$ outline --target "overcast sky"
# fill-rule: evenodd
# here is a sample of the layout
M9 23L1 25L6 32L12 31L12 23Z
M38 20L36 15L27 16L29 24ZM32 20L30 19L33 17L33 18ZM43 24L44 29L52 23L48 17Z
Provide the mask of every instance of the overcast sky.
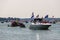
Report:
M53 16L57 17L60 17L60 0L0 0L0 17L18 17L23 18L27 17L25 18L31 17L32 12L36 13L35 14L35 16L39 14L40 17L44 16L43 17L48 14L50 18L51 17Z

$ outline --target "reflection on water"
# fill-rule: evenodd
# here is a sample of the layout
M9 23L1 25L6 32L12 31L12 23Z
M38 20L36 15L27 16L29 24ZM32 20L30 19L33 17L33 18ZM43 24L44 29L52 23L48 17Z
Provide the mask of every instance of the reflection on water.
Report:
M51 26L49 29L50 30L31 30L27 27L30 25L26 24L26 26L27 28L14 27L8 27L7 24L9 23L5 23L1 24L0 22L0 40L60 40L60 24L56 24Z

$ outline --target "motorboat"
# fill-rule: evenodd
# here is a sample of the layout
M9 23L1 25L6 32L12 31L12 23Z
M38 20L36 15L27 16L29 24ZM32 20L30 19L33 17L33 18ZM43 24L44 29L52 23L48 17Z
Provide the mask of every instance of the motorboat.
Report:
M42 22L43 19L41 18L34 18L33 22L31 22L29 29L36 30L46 30L52 25L50 23L46 22Z
M18 27L18 26L22 28L25 28L25 25L22 23L14 21L15 22L10 23L12 24L7 26L10 27L8 26L14 27Z

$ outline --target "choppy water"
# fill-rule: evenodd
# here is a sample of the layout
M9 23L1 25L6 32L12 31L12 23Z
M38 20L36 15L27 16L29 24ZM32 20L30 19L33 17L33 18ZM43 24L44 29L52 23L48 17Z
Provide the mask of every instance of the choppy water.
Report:
M26 23L27 27L27 28L14 27L10 27L6 26L10 23L2 23L4 24L0 23L0 40L60 40L60 24L56 24L51 26L49 29L50 30L30 30L28 27L29 25L27 24Z

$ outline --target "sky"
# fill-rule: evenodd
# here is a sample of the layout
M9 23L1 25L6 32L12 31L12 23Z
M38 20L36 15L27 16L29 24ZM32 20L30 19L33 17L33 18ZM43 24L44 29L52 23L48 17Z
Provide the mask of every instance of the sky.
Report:
M39 17L42 17L43 15L43 17L48 14L49 16L50 17L55 16L53 17L60 18L60 0L0 0L0 17L16 17L23 18L27 18L31 17L32 12L34 12L34 14L35 16L39 14Z

